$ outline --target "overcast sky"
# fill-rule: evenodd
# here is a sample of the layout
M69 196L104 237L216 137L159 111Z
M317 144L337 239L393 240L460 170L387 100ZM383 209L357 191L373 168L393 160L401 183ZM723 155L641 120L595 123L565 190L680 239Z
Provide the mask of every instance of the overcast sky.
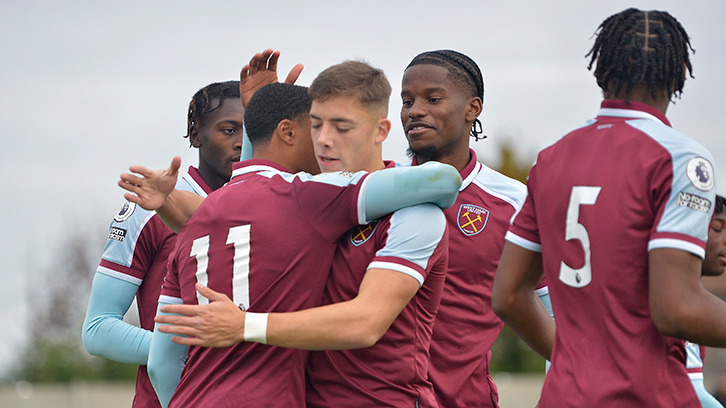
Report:
M721 154L726 146L720 125L726 84L726 37L723 33L724 0L687 1L488 1L305 1L62 1L0 1L0 116L2 120L0 240L4 261L0 267L0 324L5 328L0 340L0 372L25 338L28 302L39 285L38 270L49 268L75 226L103 235L123 201L122 190L115 185L119 174L135 163L157 168L166 167L173 155L182 154L184 167L197 162L195 150L190 150L185 139L187 106L192 95L207 83L238 79L240 69L254 53L270 47L281 51L281 77L298 61L306 65L298 84L308 85L323 68L347 59L364 59L385 71L393 86L389 115L394 125L383 151L386 158L404 161L406 145L398 114L401 104L399 96L402 71L414 56L423 51L445 48L461 51L477 61L484 74L486 102L481 119L488 139L472 145L486 164L497 165L497 144L511 139L518 153L528 158L596 114L601 96L584 57L591 47L596 28L605 18L630 6L668 11L681 21L691 37L696 53L692 58L696 80L687 80L683 97L667 111L674 127L705 145L716 156L719 192L726 188L726 164Z

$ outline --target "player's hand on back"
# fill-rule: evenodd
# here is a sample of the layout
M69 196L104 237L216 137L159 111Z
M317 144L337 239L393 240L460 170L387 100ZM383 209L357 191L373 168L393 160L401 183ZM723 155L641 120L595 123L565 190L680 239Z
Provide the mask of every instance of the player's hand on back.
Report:
M166 198L174 189L177 181L179 169L181 165L181 157L175 156L172 160L170 168L162 170L152 170L143 166L137 165L130 166L129 170L136 174L122 173L117 185L130 192L123 195L129 201L137 204L143 208L152 211L157 209L162 206Z
M251 59L249 63L243 67L240 76L240 93L242 104L246 108L249 101L256 91L269 84L278 82L277 71L277 63L280 55L280 51L274 51L270 48L260 53L256 53ZM285 83L294 84L299 76L303 69L303 64L298 64L293 67L285 80Z
M228 347L244 340L244 317L245 313L224 294L215 291L197 282L196 287L198 292L209 300L209 304L199 305L180 304L176 305L163 305L160 310L165 313L174 313L174 315L157 315L154 321L158 324L158 330L162 332L186 337L172 337L172 341L179 344L207 347Z

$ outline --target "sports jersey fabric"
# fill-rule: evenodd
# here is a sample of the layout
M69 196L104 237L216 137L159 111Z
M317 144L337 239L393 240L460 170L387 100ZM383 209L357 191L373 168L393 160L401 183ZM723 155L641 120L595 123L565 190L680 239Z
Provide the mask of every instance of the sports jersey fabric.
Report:
M703 371L703 360L705 357L706 351L706 347L690 342L686 342L685 346L686 354L686 369L703 408L723 408L723 406L705 389Z
M381 339L372 347L352 350L312 351L307 368L307 407L327 408L347 406L404 407L438 407L431 384L427 379L430 338L443 287L448 259L448 237L445 217L440 208L430 204L424 204L403 209L363 226L354 227L340 239L323 297L323 304L343 302L354 298L368 268L390 269L409 275L418 281L421 287Z
M217 291L224 293L243 308L252 312L287 312L319 306L338 239L348 229L365 222L361 201L368 173L330 173L313 177L302 173L292 175L275 163L263 160L249 160L234 165L232 178L226 186L209 195L181 230L177 245L170 260L170 269L162 290L162 298L180 299L187 304L199 303L194 285L198 281ZM179 385L170 402L170 407L304 407L304 367L309 352L254 343L241 343L227 348L210 348L190 347Z
M150 212L127 201L110 226L109 234L93 285L84 331L84 342L87 348L94 348L96 354L112 359L139 364L133 408L161 407L150 382L146 369L146 364L156 308L166 270L166 263L176 241L176 234L164 225L154 211ZM196 168L190 166L187 174L179 179L175 188L193 192L203 197L212 191L199 174ZM140 328L124 323L123 316L132 302L136 295L140 322Z
M429 379L433 384L438 402L441 407L494 407L498 400L498 391L489 374L490 349L500 332L503 324L492 310L491 301L493 281L504 243L504 237L513 216L520 208L526 195L525 185L497 172L478 162L474 151L470 150L471 160L460 173L463 181L455 204L444 211L449 229L449 261L444 289L437 317L435 321L430 350Z
M542 258L557 325L552 355L552 366L546 377L539 406L543 408L587 406L658 407L699 406L686 374L683 341L662 335L651 320L648 302L648 251L657 248L676 248L703 257L714 198L712 156L704 147L674 130L662 112L644 104L605 99L597 117L541 152L529 175L527 199L507 235L507 240L526 249L542 252Z

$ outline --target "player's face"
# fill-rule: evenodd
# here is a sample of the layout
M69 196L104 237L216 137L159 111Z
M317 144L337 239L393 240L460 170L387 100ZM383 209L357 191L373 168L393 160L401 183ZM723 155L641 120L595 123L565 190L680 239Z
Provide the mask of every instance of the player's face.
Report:
M244 109L239 98L229 98L223 100L220 107L202 117L199 130L196 136L196 142L200 152L200 172L204 169L209 172L211 176L226 181L231 177L232 165L240 159L243 129ZM213 100L210 106L216 106L217 101Z
M371 172L384 168L381 153L381 146L387 135L390 128L390 121L382 115L378 115L365 109L354 96L336 96L323 101L312 101L311 113L312 138L318 163L322 172L343 171L353 172L363 170Z
M402 99L401 120L410 150L418 156L433 159L446 156L459 149L467 148L471 123L476 117L471 118L471 98L463 85L454 84L448 77L448 70L440 66L421 64L410 67L404 72L401 95Z
M303 117L295 122L295 130L299 135L301 143L297 144L298 148L297 153L299 161L300 170L312 174L318 174L320 171L316 158L315 152L312 141L311 130L311 121L309 115L303 115Z
M710 276L717 276L723 274L726 269L726 212L720 214L716 214L710 223L705 258L702 265L703 275Z

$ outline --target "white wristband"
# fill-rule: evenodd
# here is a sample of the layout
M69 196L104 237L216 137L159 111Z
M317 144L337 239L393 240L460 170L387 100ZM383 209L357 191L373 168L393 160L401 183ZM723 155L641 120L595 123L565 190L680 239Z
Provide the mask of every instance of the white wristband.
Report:
M255 342L263 344L267 344L267 340L266 336L267 328L268 313L257 313L247 312L245 316L244 331L244 342Z

